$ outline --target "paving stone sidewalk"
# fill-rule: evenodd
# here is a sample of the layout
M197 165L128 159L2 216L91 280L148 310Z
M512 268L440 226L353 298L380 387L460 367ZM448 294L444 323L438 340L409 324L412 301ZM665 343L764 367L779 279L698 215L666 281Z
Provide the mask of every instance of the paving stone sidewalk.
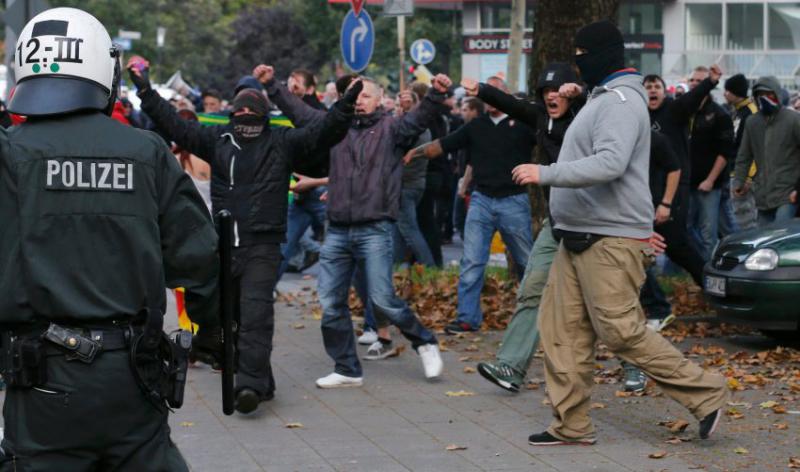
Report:
M419 358L409 347L397 358L376 362L364 362L365 382L363 389L317 390L313 380L330 372L333 366L323 349L318 321L306 310L280 304L276 305L276 330L273 363L277 386L276 399L265 404L255 416L223 416L220 405L219 376L204 368L192 368L184 407L172 416L173 436L194 471L555 471L684 471L697 469L675 453L658 460L648 458L648 453L663 449L663 436L648 437L614 427L595 416L599 439L596 446L536 448L527 444L527 435L544 430L549 422L550 409L542 404L543 390L525 391L516 396L498 389L474 373L464 372L465 367L474 367L474 362L460 362L464 355L454 350L444 352L445 378L431 382L424 379ZM303 280L281 284L282 291L295 290L314 281ZM447 397L447 392L472 391L473 396ZM301 423L302 428L287 428L289 423ZM461 446L462 450L448 451L450 445ZM496 334L489 336L485 342L495 342Z

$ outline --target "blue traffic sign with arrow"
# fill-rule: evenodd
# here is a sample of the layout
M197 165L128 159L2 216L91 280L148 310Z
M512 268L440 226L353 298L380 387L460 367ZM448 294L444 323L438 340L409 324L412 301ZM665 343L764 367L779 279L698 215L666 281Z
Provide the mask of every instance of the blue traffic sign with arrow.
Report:
M435 57L436 51L434 44L429 39L418 39L413 42L410 49L410 53L412 60L418 64L424 65L432 62Z
M355 72L359 72L363 70L368 66L374 47L374 25L367 11L363 10L357 15L351 9L343 20L341 31L341 49L343 58L346 65Z

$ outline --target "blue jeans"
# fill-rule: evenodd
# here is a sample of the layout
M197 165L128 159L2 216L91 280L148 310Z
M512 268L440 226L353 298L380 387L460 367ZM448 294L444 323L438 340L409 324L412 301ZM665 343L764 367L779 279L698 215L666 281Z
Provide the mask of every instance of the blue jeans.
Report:
M786 203L774 209L766 210L758 210L758 225L760 226L774 222L785 221L794 218L797 213L798 204Z
M533 242L531 230L531 212L528 194L524 193L502 198L492 198L475 191L472 195L466 219L464 246L458 288L457 322L467 323L474 328L479 328L483 317L480 305L480 296L484 281L485 269L490 253L491 241L495 231L499 231L514 260L518 278L522 279Z
M287 267L289 261L297 251L299 246L300 241L308 228L313 226L324 227L326 218L326 204L320 200L320 197L325 191L327 187L321 186L304 193L300 197L295 199L289 207L287 219L287 242L281 245L281 249L282 259L278 274L279 281Z
M719 215L719 228L718 228L720 237L723 238L731 234L738 233L741 229L735 215L733 205L733 200L731 195L730 180L721 188Z
M694 188L690 194L690 198L689 215L687 223L687 227L690 236L698 251L706 262L710 260L712 251L718 240L718 228L721 193L720 189L713 189L709 192L703 192Z
M348 306L348 292L356 266L364 271L369 302L395 325L414 347L437 342L433 333L426 329L404 301L395 294L392 277L393 236L394 226L392 222L383 221L353 226L331 226L328 230L320 255L320 271L318 285L318 292L323 311L321 326L326 353L335 360L335 372L345 376L360 377L363 372L357 356L352 323Z
M417 263L432 267L435 263L430 249L419 228L417 217L417 206L422 199L424 189L410 189L402 188L401 195L400 209L397 221L396 229L399 236L396 240L394 262L402 262L405 255L405 249L409 248L412 252Z

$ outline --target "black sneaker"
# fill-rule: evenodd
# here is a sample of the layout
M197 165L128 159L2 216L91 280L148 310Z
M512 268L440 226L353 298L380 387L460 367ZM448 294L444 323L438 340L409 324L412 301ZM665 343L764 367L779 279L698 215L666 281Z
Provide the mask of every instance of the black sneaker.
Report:
M518 393L525 377L515 369L503 363L496 363L480 362L477 367L478 372L486 379L506 390L513 393Z
M553 436L548 432L546 431L541 433L529 436L528 441L530 445L539 446L573 445L586 446L596 444L596 438L590 438L574 440L563 440Z
M718 409L700 420L699 429L699 435L701 439L708 439L714 432L717 426L722 415L722 409Z
M239 413L246 414L250 413L256 410L261 399L255 390L248 388L242 388L236 395L235 404L235 408Z
M449 334L453 334L478 331L478 329L472 327L469 323L463 322L454 321L449 324L445 327L445 333Z

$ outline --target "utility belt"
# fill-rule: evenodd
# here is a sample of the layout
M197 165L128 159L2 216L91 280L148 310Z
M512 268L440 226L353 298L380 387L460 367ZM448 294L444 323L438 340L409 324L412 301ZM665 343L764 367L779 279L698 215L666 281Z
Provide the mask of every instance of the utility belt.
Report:
M138 325L125 322L112 323L107 327L83 327L67 326L51 323L45 327L41 326L3 332L1 372L6 383L10 388L31 388L45 385L48 380L48 357L64 356L68 362L91 364L105 351L129 350L131 367L137 382L145 395L160 407L165 403L174 409L182 405L187 374L189 353L191 345L191 332L178 330L168 336L159 329L154 331L152 322Z
M563 230L553 228L553 235L556 241L563 242L565 248L575 254L580 254L588 249L597 242L606 237L606 236L596 234Z

